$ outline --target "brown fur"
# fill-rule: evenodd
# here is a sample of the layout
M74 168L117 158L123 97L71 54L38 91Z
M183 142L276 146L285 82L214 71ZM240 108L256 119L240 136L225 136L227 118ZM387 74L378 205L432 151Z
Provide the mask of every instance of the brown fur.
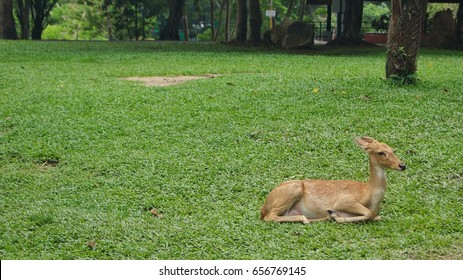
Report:
M373 220L380 220L379 212L386 188L385 169L405 170L405 164L398 159L390 147L369 137L365 136L356 140L358 146L369 155L370 163L370 175L367 183L347 180L301 180L287 181L282 183L271 191L261 209L260 218L265 221L288 222L301 222L305 224L316 221L323 221L333 219L340 223Z

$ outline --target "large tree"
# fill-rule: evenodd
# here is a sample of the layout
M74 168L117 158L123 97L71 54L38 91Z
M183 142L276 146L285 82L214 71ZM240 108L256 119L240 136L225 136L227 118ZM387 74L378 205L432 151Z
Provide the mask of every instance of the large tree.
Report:
M31 4L31 0L16 0L17 7L16 11L16 15L19 21L21 33L20 39L29 39L30 35L30 16Z
M236 42L243 42L247 40L248 34L248 16L249 18L250 40L254 43L260 42L262 21L262 16L260 8L260 4L259 0L237 0L236 33ZM249 3L249 10L248 7L248 1Z
M249 0L249 4L250 16L249 20L250 26L250 38L253 43L259 43L261 38L262 15L261 13L259 0Z
M342 19L342 26L339 26L337 36L337 38L328 44L340 45L361 44L363 41L361 30L363 14L363 8L364 0L350 0L348 1L343 1L343 14L340 19Z
M362 39L361 28L362 24L363 10L363 0L353 0L349 1L345 1L346 9L344 20L345 27L341 36L352 41L361 41Z
M48 25L48 20L51 11L55 6L58 0L31 0L31 7L32 25L33 23L32 32L32 40L41 40L43 31Z
M154 24L155 17L161 9L162 5L161 1L145 0L113 0L114 9L111 15L114 20L114 26L116 30L116 34L121 39L123 39L125 34L131 40L138 40L147 38L147 33ZM110 22L106 25L110 26L111 21L107 19ZM108 34L110 29L108 26Z
M428 0L391 0L391 17L389 25L387 45L387 50L386 77L396 79L402 82L411 82L415 80L414 76L417 70L417 62L424 19L426 15L427 5Z
M18 36L16 31L14 18L13 15L13 0L0 0L0 38L7 39L18 39Z
M459 6L457 14L457 20L456 35L457 43L463 44L463 0L460 0Z
M246 41L247 37L247 19L248 15L247 2L246 0L237 0L237 4L236 29L236 41L238 42L242 42Z
M185 0L169 0L168 4L169 10L169 14L166 25L162 29L160 33L160 40L179 40L180 36L178 31L179 29L181 20L184 12Z

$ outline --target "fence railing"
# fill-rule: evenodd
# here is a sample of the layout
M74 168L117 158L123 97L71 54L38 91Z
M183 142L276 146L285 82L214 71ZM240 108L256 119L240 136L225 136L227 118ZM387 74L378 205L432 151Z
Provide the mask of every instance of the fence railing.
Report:
M312 24L315 35L315 39L321 41L328 41L335 36L337 31L336 28L336 24L334 21L331 25L333 30L329 31L326 30L327 24L326 22L313 21ZM373 27L372 26L371 22L363 22L362 25L361 29L361 33L385 33L388 31L384 30L377 30Z

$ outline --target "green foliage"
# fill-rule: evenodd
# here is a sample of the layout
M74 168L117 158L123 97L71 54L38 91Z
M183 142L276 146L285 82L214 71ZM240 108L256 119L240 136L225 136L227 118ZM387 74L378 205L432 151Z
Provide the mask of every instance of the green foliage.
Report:
M198 41L211 41L212 35L212 30L211 28L207 28L204 32L196 35Z
M375 19L371 22L371 26L378 32L380 31L387 32L390 16L388 15L382 15L379 19Z
M384 2L378 4L376 3L371 3L369 2L364 4L364 7L362 21L365 22L373 22L373 20L377 20L384 16L388 16L390 15L390 11L389 4Z
M164 5L164 1L156 0L157 1L149 0L115 0L111 8L111 15L113 20L116 33L116 38L121 39L139 40L142 39L151 38L154 36L153 31L156 24L156 19Z
M394 87L380 78L384 75L384 49L376 48L314 50L304 55L270 52L260 49L243 49L220 44L73 42L0 41L0 205L0 259L462 259L463 241L462 217L463 177L461 162L463 157L462 74L461 52L421 50L420 82L410 87ZM388 172L388 188L382 210L383 221L357 224L315 223L309 225L265 223L258 219L260 208L270 190L283 180L308 178L365 180L368 172L367 156L352 142L353 137L369 135L389 144L409 168L404 172ZM217 78L194 81L171 87L150 87L118 78L132 76L168 76L201 74L218 73ZM148 212L153 208L163 215L161 219Z
M164 1L138 0L121 0L113 1L99 0L95 1L75 0L64 0L52 10L49 20L50 24L44 31L43 38L51 40L101 40L108 39L108 28L112 28L114 37L123 40L134 40L150 38L154 37L153 32L156 25L156 16L159 15L164 5ZM108 16L110 20L110 27L108 25Z
M368 25L364 24L363 29L364 32L386 32L388 27L389 20L390 14L390 9L388 4L383 2L378 4L376 3L371 3L369 2L364 4L364 7L362 21L365 23L371 23L372 30L368 29Z
M52 40L82 40L107 39L106 31L105 17L99 5L99 1L92 1L92 2L77 0L70 0L66 1L61 1L50 13L49 25L44 31L42 37L43 39Z
M393 74L388 77L391 82L402 85L413 84L418 81L417 74L416 72L409 70L408 59L409 55L406 51L404 47L399 47L396 49L388 49L386 52L392 54L392 58L394 62L395 71L393 72L396 74Z
M415 84L418 80L417 74L415 73L411 73L413 74L399 75L390 75L390 77L389 78L392 83L400 85L404 85Z
M451 4L435 3L428 3L427 9L428 7L428 18L432 19L434 16L436 12L443 11L448 9L452 10L453 14L456 15L456 12L457 14L459 4L455 3Z

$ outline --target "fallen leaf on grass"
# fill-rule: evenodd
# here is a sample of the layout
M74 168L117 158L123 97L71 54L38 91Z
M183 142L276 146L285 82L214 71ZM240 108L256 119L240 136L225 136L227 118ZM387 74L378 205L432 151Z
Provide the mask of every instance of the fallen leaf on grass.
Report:
M91 240L90 239L87 243L87 246L88 248L93 250L93 248L94 250L97 244L95 241Z
M156 217L161 218L162 218L162 214L161 214L155 209L153 207L150 211L151 214Z
M366 100L372 100L370 99L372 98L367 95L363 95L365 96L360 96L361 99Z

